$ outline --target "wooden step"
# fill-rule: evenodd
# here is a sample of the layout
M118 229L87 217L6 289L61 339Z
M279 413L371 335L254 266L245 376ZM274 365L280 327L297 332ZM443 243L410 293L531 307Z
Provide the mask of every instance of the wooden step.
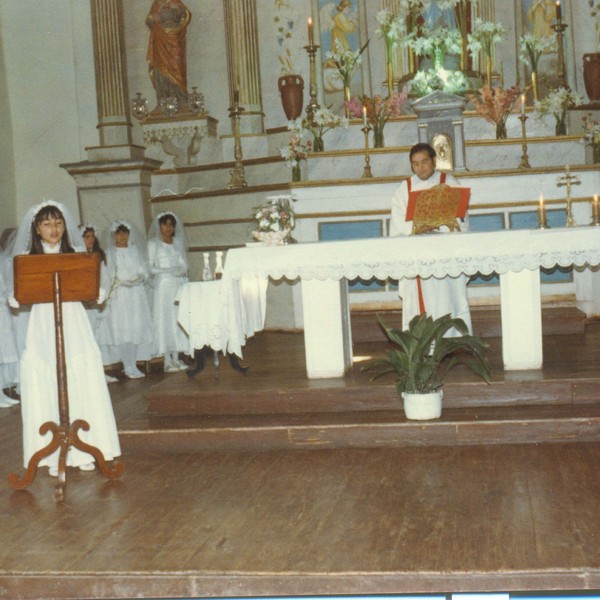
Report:
M351 313L351 322L353 341L358 342L385 341L385 335L379 326L376 318L379 313L387 322L394 327L400 328L402 323L402 310L367 311L354 309ZM542 327L544 335L574 334L583 333L586 321L586 314L575 307L550 307L542 309ZM473 308L471 314L474 334L484 338L501 337L501 319L499 306L490 308Z
M175 453L205 450L261 450L360 447L368 448L379 447L511 444L600 441L600 404L562 405L539 406L504 406L453 408L444 406L441 419L429 421L408 421L402 410L356 411L349 413L322 413L263 415L228 415L152 420L150 429L143 431L120 430L119 434L124 453L154 452Z
M282 389L270 387L256 387L238 391L214 386L198 384L181 373L153 387L147 395L149 417L184 417L226 415L258 415L355 412L366 411L394 410L402 406L392 378L346 387L330 379L323 382L314 381L310 386ZM594 377L571 379L542 379L540 375L532 372L529 380L498 379L487 385L481 381L449 381L444 384L444 406L450 408L486 407L493 406L577 404L600 402L600 380Z

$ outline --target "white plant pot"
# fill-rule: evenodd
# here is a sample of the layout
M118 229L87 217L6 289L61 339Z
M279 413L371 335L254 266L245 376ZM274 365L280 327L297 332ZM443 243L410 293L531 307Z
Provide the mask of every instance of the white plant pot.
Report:
M443 391L438 389L438 391L429 393L402 393L404 409L405 415L407 419L418 420L426 420L439 418L441 416Z

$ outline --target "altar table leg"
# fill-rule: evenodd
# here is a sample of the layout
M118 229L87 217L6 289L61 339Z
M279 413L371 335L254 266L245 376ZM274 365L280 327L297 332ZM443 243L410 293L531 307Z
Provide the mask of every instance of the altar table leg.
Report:
M520 272L510 272L500 275L502 338L503 361L505 370L541 369L543 362L542 339L540 275L539 270L532 271L525 269Z
M342 377L352 364L352 345L347 284L346 280L312 280L302 280L301 286L302 292L306 365L308 378L314 378Z

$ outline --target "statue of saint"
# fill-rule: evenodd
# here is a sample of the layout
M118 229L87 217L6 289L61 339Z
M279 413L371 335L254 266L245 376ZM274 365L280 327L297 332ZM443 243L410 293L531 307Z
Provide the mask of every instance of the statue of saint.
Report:
M187 30L191 17L191 13L181 0L154 0L146 20L146 24L150 31L147 59L149 66L149 72L156 94L158 107L165 98L176 98L180 109L188 105L187 82L186 39Z

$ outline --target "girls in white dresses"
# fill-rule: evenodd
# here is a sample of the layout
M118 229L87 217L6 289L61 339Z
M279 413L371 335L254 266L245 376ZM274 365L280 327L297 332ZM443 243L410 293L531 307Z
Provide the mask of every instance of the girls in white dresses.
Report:
M148 361L152 356L153 330L152 316L145 285L149 277L149 272L146 254L146 240L129 221L117 220L110 225L107 243L107 265L112 284L107 298L108 306L108 321L113 344L119 360L123 362L125 376L132 378L140 378L146 376L137 367L137 360Z
M121 454L120 446L111 401L105 379L101 355L84 308L80 302L64 302L62 306L65 353L70 416L71 422L81 418L89 423L90 431L79 430L79 436L83 441L98 448L109 461ZM42 437L39 432L40 425L48 421L59 422L55 343L54 309L52 302L32 305L27 332L25 347L20 363L24 461L25 468L34 453L48 445L51 439L51 432ZM75 252L70 240L78 240L79 236L75 221L68 210L63 205L48 199L29 210L19 229L13 250L14 254L33 254ZM77 466L82 470L94 470L92 456L70 445L67 457L67 466ZM56 476L58 472L58 451L41 460L39 464L48 466L50 474ZM11 304L17 303L13 297Z
M84 304L95 336L98 343L102 356L104 365L109 365L119 361L114 350L114 346L107 318L108 314L108 303L105 301L104 303L92 302ZM110 278L107 268L107 261L105 252L101 248L97 235L97 228L87 222L79 226L79 230L87 253L95 253L99 255L101 259L101 287L107 291L110 289ZM107 383L117 383L119 380L115 377L106 374L105 376Z
M149 231L148 251L150 268L153 280L154 354L164 356L164 371L171 372L187 369L187 365L179 360L179 353L187 351L189 347L186 333L179 324L177 318L177 306L175 302L180 286L189 280L186 275L188 267L187 246L183 228L175 214L171 212L162 212L155 217Z

